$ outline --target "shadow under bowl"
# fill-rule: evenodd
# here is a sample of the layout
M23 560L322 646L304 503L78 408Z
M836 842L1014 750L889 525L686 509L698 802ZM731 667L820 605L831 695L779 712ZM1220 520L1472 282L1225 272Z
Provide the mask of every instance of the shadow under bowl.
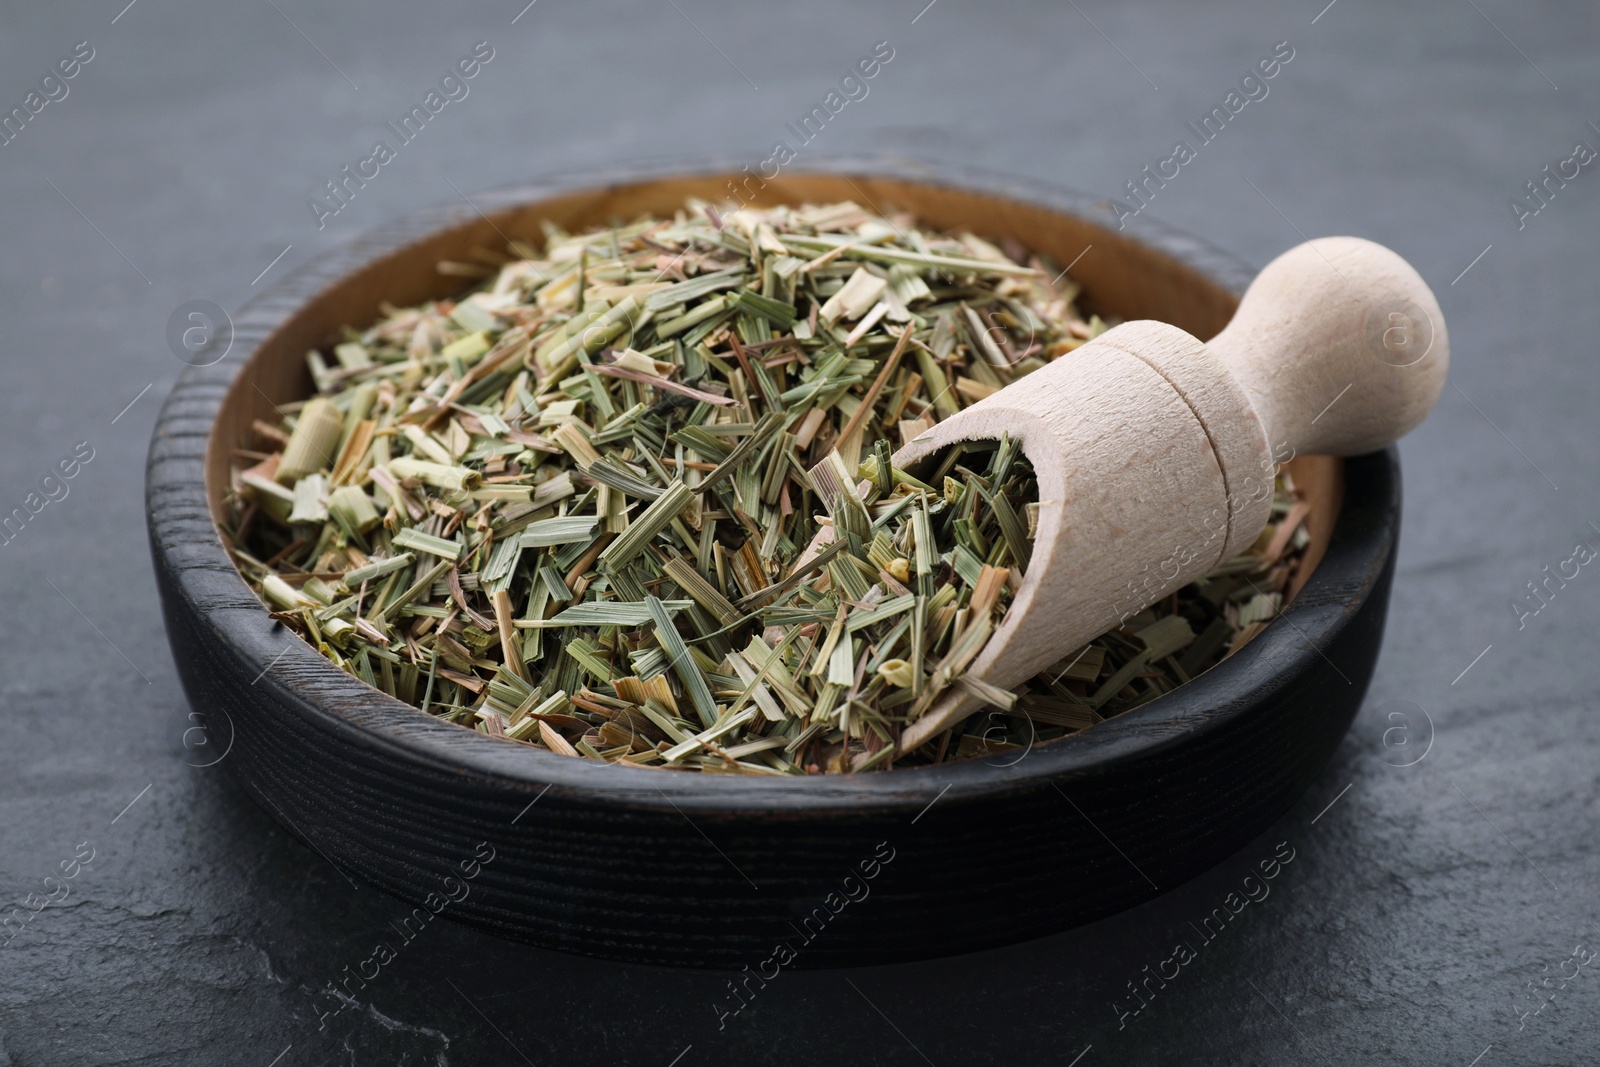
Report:
M1300 456L1291 469L1312 505L1307 559L1285 612L1239 652L1177 690L1076 735L986 760L845 776L778 778L666 772L606 765L507 743L433 718L348 676L270 616L234 567L217 528L232 450L247 443L253 419L276 420L275 405L311 394L304 354L377 317L381 301L404 306L457 293L462 280L437 273L436 264L520 237L540 244L544 219L570 230L676 209L688 197L726 199L736 172L633 171L510 188L415 214L301 267L239 313L228 358L184 372L159 416L146 470L149 534L169 638L186 692L227 767L270 814L334 865L422 908L542 946L623 960L694 966L845 966L948 955L1036 937L1116 913L1177 885L1234 853L1291 807L1323 769L1356 714L1379 652L1399 528L1400 474L1394 449L1348 460ZM875 160L783 175L761 189L757 203L852 200L913 212L926 226L1015 239L1072 267L1086 307L1105 315L1166 320L1204 339L1222 330L1253 272L1195 239L1144 220L1119 232L1104 201L1012 179Z

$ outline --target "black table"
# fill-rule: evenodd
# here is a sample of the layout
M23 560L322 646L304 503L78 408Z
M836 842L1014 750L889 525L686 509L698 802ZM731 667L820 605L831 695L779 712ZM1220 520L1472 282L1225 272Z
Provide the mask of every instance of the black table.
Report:
M1328 1063L1531 1064L1593 1062L1600 1022L1595 815L1600 578L1588 564L1530 593L1600 535L1595 424L1597 166L1570 164L1576 141L1600 148L1596 9L1490 0L1382 7L1368 3L1130 4L818 3L771 8L682 0L647 5L359 3L330 10L298 0L229 5L73 1L6 11L0 105L25 108L1 149L4 319L0 515L11 513L81 441L80 463L0 549L0 582L9 616L0 657L0 890L14 917L0 952L0 1064L671 1063ZM402 211L535 174L684 152L760 161L875 43L887 40L895 57L797 158L881 152L990 168L1117 196L1283 40L1294 57L1146 209L1259 263L1306 236L1351 232L1394 246L1431 282L1449 319L1456 366L1438 410L1404 445L1408 513L1386 647L1364 713L1317 787L1269 833L1208 874L1116 918L1045 940L927 964L784 975L718 1029L728 975L622 966L531 949L437 923L353 995L333 993L404 911L279 830L198 744L162 632L143 531L142 462L157 403L182 368L165 341L171 312L193 299L235 310L285 269ZM495 51L475 80L323 227L307 203L482 40ZM1213 938L1200 929L1262 859L1291 850L1294 859ZM30 115L26 95L84 40L74 72Z

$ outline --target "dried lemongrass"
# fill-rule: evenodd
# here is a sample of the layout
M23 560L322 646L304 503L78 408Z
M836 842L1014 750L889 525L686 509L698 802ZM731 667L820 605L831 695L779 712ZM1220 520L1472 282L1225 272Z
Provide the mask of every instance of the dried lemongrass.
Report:
M1305 543L1307 508L1281 478L1272 524L1251 550L1008 693L964 674L1000 622L1028 566L1039 515L1032 469L1013 441L961 446L922 471L893 468L893 447L1096 336L1107 324L1076 309L1077 286L1050 261L968 236L918 230L912 218L881 219L853 204L724 213L694 201L675 215L577 235L550 228L542 253L525 246L441 270L480 281L462 298L398 309L307 359L318 392L280 425L256 424L256 453L241 453L229 496L237 563L271 609L344 670L438 718L572 758L723 773L804 774L884 769L1004 751L1082 729L1177 686L1239 646L1280 610ZM953 686L977 695L992 707L912 753L899 750L902 731Z

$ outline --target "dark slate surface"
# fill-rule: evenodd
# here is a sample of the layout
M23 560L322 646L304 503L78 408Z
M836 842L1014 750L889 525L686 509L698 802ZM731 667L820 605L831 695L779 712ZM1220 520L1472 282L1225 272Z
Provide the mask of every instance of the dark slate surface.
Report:
M1600 937L1594 927L1599 578L1585 565L1534 616L1511 605L1585 539L1598 546L1594 281L1600 179L1588 165L1519 230L1507 200L1583 141L1600 147L1596 10L1554 3L1333 4L1126 4L820 3L766 7L696 0L622 4L520 3L314 5L301 0L228 5L70 2L6 6L0 103L9 110L80 40L95 56L0 154L4 389L0 389L0 512L12 509L81 441L94 457L0 554L0 589L10 617L0 649L0 886L16 931L0 952L0 1064L669 1063L1330 1063L1539 1064L1593 1062L1600 1023ZM331 992L402 913L398 902L347 880L258 811L184 734L191 725L161 628L142 527L142 458L158 402L181 367L164 342L168 314L187 299L239 308L258 274L292 245L262 283L321 249L416 206L552 170L688 152L759 160L880 39L895 58L799 157L880 152L986 167L1108 194L1158 159L1279 40L1295 57L1148 209L1260 264L1304 235L1354 232L1406 255L1438 292L1455 343L1452 382L1431 420L1405 443L1407 521L1386 649L1359 722L1313 792L1271 832L1210 873L1118 918L1034 943L924 965L782 975L718 1029L727 976L614 965L535 950L435 923L351 999ZM464 101L453 103L321 232L305 201L482 39L496 50ZM1193 928L1283 842L1295 858L1213 941ZM1162 967L1182 939L1194 954L1136 1016L1129 984ZM66 896L33 915L27 894Z

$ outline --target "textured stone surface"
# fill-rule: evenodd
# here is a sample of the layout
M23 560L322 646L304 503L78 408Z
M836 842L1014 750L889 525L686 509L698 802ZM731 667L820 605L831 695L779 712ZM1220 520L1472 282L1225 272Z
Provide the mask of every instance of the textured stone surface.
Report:
M1510 600L1597 532L1593 272L1600 180L1588 166L1519 231L1506 199L1596 134L1595 13L1554 4L1360 6L1239 4L1220 11L1173 3L978 6L958 0L888 5L591 5L502 3L201 6L143 0L127 10L75 1L6 12L0 100L8 110L81 39L96 55L1 154L1 512L19 506L52 464L86 440L95 457L0 553L0 592L13 615L0 648L0 894L23 928L0 952L0 1064L351 1063L603 1062L653 1065L709 1063L1031 1063L1160 1062L1586 1063L1600 1027L1600 965L1563 964L1594 930L1599 579L1586 567L1520 628ZM1159 159L1280 40L1295 57L1147 209L1261 264L1305 235L1352 232L1394 246L1433 285L1451 325L1453 380L1432 419L1404 443L1408 509L1388 640L1366 709L1318 788L1271 832L1208 874L1128 913L1072 933L971 957L862 971L782 974L718 1031L726 975L617 966L506 944L444 922L432 925L351 998L330 991L403 913L288 837L184 739L188 716L161 629L143 536L141 465L157 401L181 368L163 339L169 312L191 298L237 309L255 290L250 281L292 242L276 271L410 208L552 169L689 151L760 162L859 56L887 38L896 56L799 156L883 151L984 166L1111 194ZM483 38L497 50L463 101L451 104L320 233L304 202ZM1285 840L1295 859L1209 943L1192 929ZM1195 954L1137 1016L1126 984L1159 967L1183 938ZM44 878L93 848L62 900L21 923ZM1528 982L1555 996L1538 1015Z

